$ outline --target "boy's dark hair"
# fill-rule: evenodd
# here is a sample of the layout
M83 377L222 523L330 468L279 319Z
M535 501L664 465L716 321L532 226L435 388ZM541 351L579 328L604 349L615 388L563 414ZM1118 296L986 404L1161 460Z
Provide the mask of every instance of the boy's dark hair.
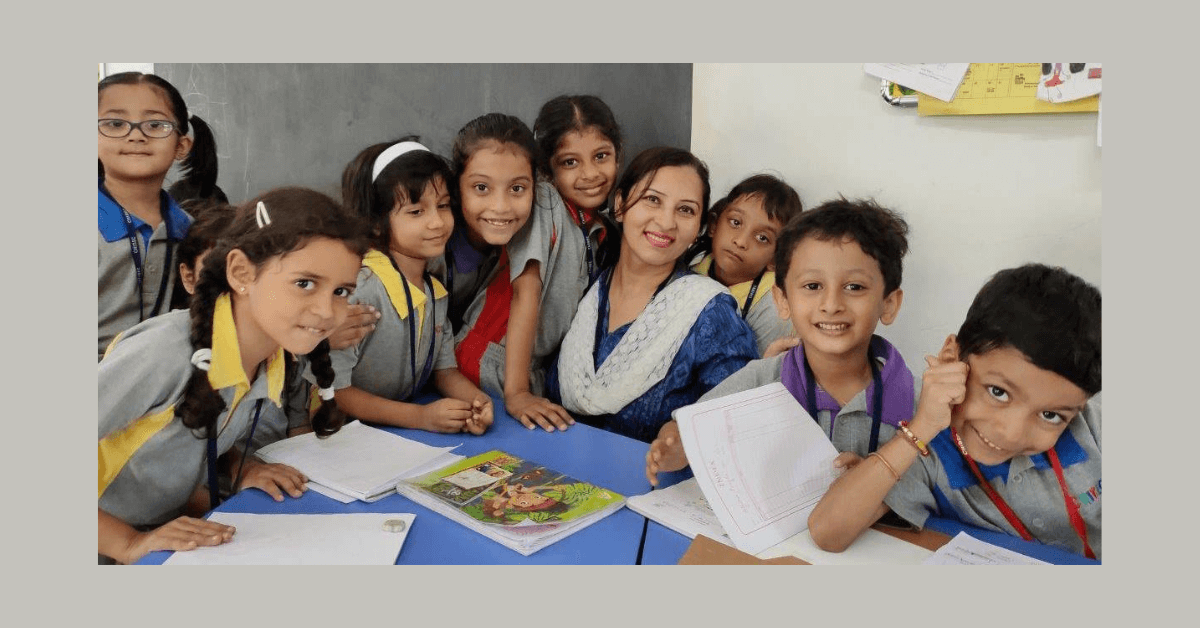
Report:
M168 193L181 207L190 213L194 213L194 208L204 205L229 205L228 198L221 188L215 184L204 194L199 184L193 179L183 178L168 187Z
M553 177L552 159L564 135L573 131L581 133L590 128L594 128L611 142L614 148L614 157L619 163L622 152L622 137L620 129L611 110L603 100L593 95L560 95L545 103L539 111L532 129L539 145L541 154L537 167L543 176Z
M879 264L884 281L884 296L889 295L901 286L903 258L908 251L908 224L897 212L883 207L871 200L851 201L841 197L800 214L785 226L778 239L775 254L776 284L786 292L785 281L794 249L808 236L822 241L850 239Z
M1061 375L1091 396L1101 391L1101 295L1098 289L1062 268L1038 264L1027 265L998 272L982 287L972 302L957 337L961 359L1007 346L1017 349L1037 367Z
M460 129L453 143L451 154L451 166L452 178L448 182L455 218L461 220L461 195L458 182L470 158L483 143L490 141L514 146L520 149L530 161L531 177L536 177L536 165L540 160L540 150L532 132L526 124L517 117L500 113L489 113L471 120Z
M605 238L598 253L598 264L601 268L614 267L619 257L623 226L615 219L641 198L630 198L634 188L644 179L651 182L659 169L665 167L690 167L698 174L702 184L702 205L699 209L701 218L706 215L711 193L708 167L690 151L676 148L659 146L646 149L634 157L614 187L614 196L619 193L623 201L620 206L614 206L611 215L602 212L598 214L609 234ZM701 239L698 235L697 240L678 260L677 265L685 265L696 256ZM702 219L700 236L704 235L707 226Z
M98 82L98 94L102 94L105 89L113 85L122 84L132 85L146 84L162 92L170 104L180 135L188 135L190 122L193 139L192 149L181 164L184 180L191 181L198 191L197 196L206 198L213 195L218 176L218 161L213 133L207 124L197 116L189 116L186 104L181 94L171 83L156 75L137 72L124 72L108 76ZM104 178L103 164L99 162L99 177Z
M193 205L194 220L190 226L186 235L180 242L178 250L178 261L199 272L199 268L194 268L195 259L205 251L215 246L224 230L232 223L236 213L236 209L226 204L201 201L193 201L201 204ZM180 281L176 281L172 298L171 309L187 307L190 296Z
M727 195L714 203L709 213L711 219L715 220L734 201L742 197L761 197L763 208L769 219L776 220L782 225L787 225L792 219L803 211L802 202L796 190L779 178L769 174L756 174L745 179L733 187Z
M349 249L360 255L367 251L368 243L360 222L345 212L337 202L322 193L303 188L281 188L266 192L239 207L233 220L204 260L190 306L191 329L190 338L193 350L212 349L214 307L219 296L231 291L226 272L226 259L233 249L241 250L253 264L260 266L275 257L297 250L314 238L329 238L342 241ZM175 413L187 427L198 431L201 438L216 433L216 421L226 404L210 384L207 371L195 366ZM333 386L334 376L327 339L321 341L308 355L312 370L321 389ZM335 433L345 421L345 415L338 409L334 400L324 401L312 420L312 427L318 436L323 437ZM261 200L268 212L270 222L260 227L256 219L256 206ZM287 383L295 380L293 360L287 357Z
M401 193L410 203L419 200L427 184L440 177L449 192L452 180L450 167L444 158L432 152L416 150L404 153L387 164L372 182L372 177L375 161L384 150L400 142L420 142L419 136L409 135L393 141L374 144L361 151L347 166L342 175L342 199L346 210L361 219L370 231L374 246L379 250L386 252L391 241L390 216Z

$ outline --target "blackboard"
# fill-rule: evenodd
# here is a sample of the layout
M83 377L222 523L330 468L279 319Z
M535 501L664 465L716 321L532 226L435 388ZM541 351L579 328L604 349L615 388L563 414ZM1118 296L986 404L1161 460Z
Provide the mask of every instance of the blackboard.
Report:
M182 92L190 112L209 123L216 137L220 171L218 183L235 204L278 185L300 185L315 188L340 198L340 175L346 164L365 146L411 133L419 135L430 149L448 157L453 138L462 125L478 115L495 111L518 116L531 126L542 103L559 94L595 94L612 107L625 136L625 162L642 149L659 144L690 148L692 85L691 64L154 64L154 72L171 82ZM173 170L166 185L179 177Z

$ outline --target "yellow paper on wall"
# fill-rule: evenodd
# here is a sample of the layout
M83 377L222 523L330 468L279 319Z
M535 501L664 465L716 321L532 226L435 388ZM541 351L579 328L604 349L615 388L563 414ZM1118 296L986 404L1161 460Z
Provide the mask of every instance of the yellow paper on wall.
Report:
M1099 109L1099 95L1064 103L1054 104L1037 99L1037 91L1041 70L1041 63L972 63L958 89L952 102L949 103L918 93L918 115L959 115L1093 112Z

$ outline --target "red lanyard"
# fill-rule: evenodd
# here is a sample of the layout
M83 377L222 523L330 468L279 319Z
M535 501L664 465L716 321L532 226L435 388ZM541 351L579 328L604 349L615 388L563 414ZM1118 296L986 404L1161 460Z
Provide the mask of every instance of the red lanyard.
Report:
M1073 528L1082 541L1086 558L1095 559L1095 555L1088 541L1085 522L1079 512L1078 502L1069 494L1060 462L1055 450L1052 448L1046 452L1061 488L1066 509ZM989 498L1025 541L1033 540L1032 536L1017 517L1014 512L983 476L974 460L964 452L960 452L968 463L971 470ZM951 433L956 443L961 443L956 431L951 426Z

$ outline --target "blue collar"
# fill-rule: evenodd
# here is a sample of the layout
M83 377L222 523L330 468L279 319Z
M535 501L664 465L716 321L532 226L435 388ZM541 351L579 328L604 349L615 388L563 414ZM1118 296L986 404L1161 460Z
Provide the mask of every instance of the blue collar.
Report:
M103 189L103 180L99 180L98 187L98 208L99 212L98 221L99 231L107 242L114 242L127 237L126 227L122 214L122 207ZM169 223L170 227L168 234L171 239L178 241L185 237L192 220L164 189L160 194L160 199L163 212L170 217ZM129 214L135 228L139 229L147 224L136 216Z
M949 429L944 429L929 443L945 470L950 487L959 490L978 483L954 441ZM1068 428L1060 437L1054 447L1064 468L1080 462L1088 460L1088 455ZM998 478L1005 483L1009 477L1011 460L995 465L988 465L977 463L982 475L989 481ZM1045 452L1027 458L1032 467L1045 470L1053 468Z

